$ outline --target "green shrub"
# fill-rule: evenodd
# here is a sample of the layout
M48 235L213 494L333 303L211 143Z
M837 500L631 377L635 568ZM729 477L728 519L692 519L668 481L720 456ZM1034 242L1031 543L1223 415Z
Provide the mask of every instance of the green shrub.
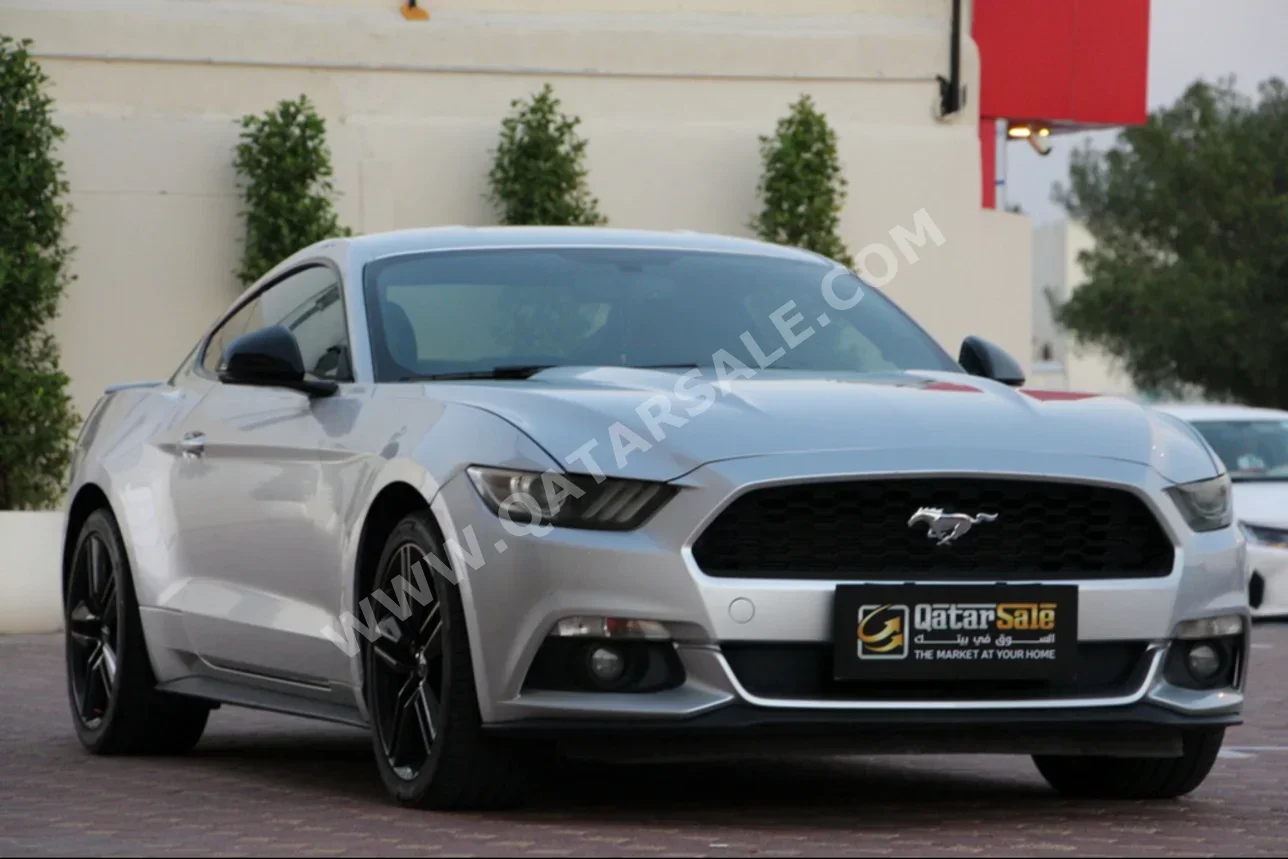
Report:
M54 150L65 132L53 122L53 102L45 92L49 80L27 50L31 42L0 36L0 510L37 509L55 505L62 496L77 422L66 388L69 379L59 368L59 349L46 327L56 317L61 296L72 278L67 269L72 250L63 238L71 207L63 201L68 187Z
M496 208L501 223L507 225L545 225L558 226L601 225L608 221L598 211L598 202L589 192L584 164L587 142L575 133L581 119L563 114L551 86L547 84L528 101L516 100L512 103L513 112L502 123L500 137L489 176L490 190L487 198Z
M329 238L351 235L351 231L341 226L334 210L331 155L326 143L326 125L305 95L296 100L286 100L261 116L247 115L241 121L241 140L236 149L235 168L241 182L245 222L245 242L241 267L237 274L243 285L252 284L283 260L307 246Z
M845 180L837 151L837 136L807 94L790 107L790 113L778 122L775 135L760 137L764 171L757 191L764 207L750 226L765 241L808 249L849 265L853 265L849 252L838 234L840 218L847 193Z

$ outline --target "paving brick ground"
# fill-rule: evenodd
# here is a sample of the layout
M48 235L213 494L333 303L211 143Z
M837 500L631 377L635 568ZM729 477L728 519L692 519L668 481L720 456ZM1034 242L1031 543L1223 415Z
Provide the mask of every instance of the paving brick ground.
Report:
M228 708L214 713L205 739L191 757L168 759L94 759L83 753L71 730L64 694L60 638L0 638L0 855L272 855L775 856L996 855L1284 855L1288 850L1288 625L1258 628L1249 723L1228 735L1227 752L1204 787L1189 799L1164 803L1101 804L1063 801L1046 788L1027 759L998 757L869 758L712 766L568 767L555 774L533 807L505 815L446 815L399 810L386 803L362 732Z

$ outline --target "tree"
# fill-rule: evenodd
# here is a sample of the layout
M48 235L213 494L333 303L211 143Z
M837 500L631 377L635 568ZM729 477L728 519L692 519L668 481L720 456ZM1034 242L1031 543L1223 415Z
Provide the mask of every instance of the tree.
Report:
M235 169L241 181L245 223L245 241L241 267L237 274L242 283L250 286L280 262L309 245L332 237L352 235L350 230L341 226L334 210L331 155L327 145L325 123L306 96L302 95L296 100L285 100L261 116L247 115L241 121L242 132L235 156Z
M598 202L590 193L587 181L588 172L584 164L587 142L575 133L581 119L563 113L550 85L546 85L528 101L516 100L511 103L512 113L504 119L489 178L490 189L487 197L497 210L501 224L509 225L594 226L608 223L598 210Z
M1215 84L1195 83L1175 104L1152 113L1145 125L1126 130L1107 153L1086 147L1073 154L1070 188L1056 188L1054 198L1091 231L1096 247L1080 256L1088 280L1059 311L1058 319L1081 342L1097 345L1120 360L1138 388L1179 396L1196 387L1209 398L1280 407L1288 403L1288 88L1277 78L1261 84L1257 102L1237 93L1231 78Z
M837 151L837 136L822 113L817 110L810 96L804 94L790 109L789 114L778 122L775 135L760 137L764 171L757 191L764 208L750 225L759 237L766 241L812 250L852 267L854 262L839 234L840 219L847 194L847 185Z
M66 389L69 379L59 368L59 350L47 327L57 315L60 299L72 278L67 269L72 250L63 237L71 208L63 200L68 189L62 163L55 156L55 149L64 132L53 120L53 101L46 93L48 78L28 50L31 43L0 36L0 510L37 509L54 505L62 496L77 421Z

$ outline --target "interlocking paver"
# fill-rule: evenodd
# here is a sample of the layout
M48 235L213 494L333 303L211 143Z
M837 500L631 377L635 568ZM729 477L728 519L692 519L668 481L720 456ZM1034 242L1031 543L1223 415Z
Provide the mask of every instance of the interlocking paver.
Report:
M1026 758L997 757L854 758L813 761L788 759L730 764L611 766L568 763L553 773L529 809L499 815L448 815L402 810L387 804L363 732L227 707L213 714L207 735L192 756L168 759L99 759L86 755L73 737L65 697L60 637L0 637L0 855L363 856L782 856L1018 855L1143 856L1283 855L1288 834L1288 625L1265 625L1256 630L1248 724L1229 733L1226 755L1199 793L1177 802L1112 804L1063 800L1048 790Z

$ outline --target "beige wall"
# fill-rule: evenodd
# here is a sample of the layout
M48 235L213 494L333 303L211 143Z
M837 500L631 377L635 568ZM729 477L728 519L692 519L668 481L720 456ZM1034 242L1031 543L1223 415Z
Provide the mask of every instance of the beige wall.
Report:
M1032 307L1033 361L1042 361L1042 347L1046 345L1052 348L1052 361L1061 362L1065 359L1065 338L1055 325L1048 292L1059 302L1067 301L1069 277L1068 224L1062 220L1035 227L1032 242L1033 284Z
M760 170L758 141L802 92L812 93L837 129L851 191L842 233L855 252L926 209L946 238L943 246L926 245L915 265L904 263L888 290L953 352L966 333L990 337L1027 361L1032 315L1028 221L1020 216L981 210L977 123L978 57L969 39L963 54L968 109L949 123L937 120L938 75L947 71L951 0L621 0L429 0L430 23L406 22L390 0L0 0L0 30L37 40L68 135L64 153L72 189L77 280L57 327L78 408L84 412L110 382L168 376L209 321L233 300L240 225L232 160L239 116L307 92L328 120L342 219L359 232L439 224L486 224L494 219L483 199L490 150L509 103L551 81L568 109L583 117L593 189L614 225L746 233Z
M1082 224L1066 220L1060 220L1035 228L1033 239L1033 323L1035 358L1042 342L1053 343L1055 361L1061 365L1059 372L1045 375L1047 384L1073 390L1136 397L1138 393L1131 381L1114 359L1098 348L1077 345L1069 334L1056 326L1044 291L1050 289L1060 304L1068 300L1088 278L1078 258L1081 253L1094 247L1094 239Z
M3 551L3 561L0 565L0 593L4 597L0 602L0 634L41 634L55 632L62 628L62 591L59 571L65 518L61 512L22 512L0 511L0 547Z

